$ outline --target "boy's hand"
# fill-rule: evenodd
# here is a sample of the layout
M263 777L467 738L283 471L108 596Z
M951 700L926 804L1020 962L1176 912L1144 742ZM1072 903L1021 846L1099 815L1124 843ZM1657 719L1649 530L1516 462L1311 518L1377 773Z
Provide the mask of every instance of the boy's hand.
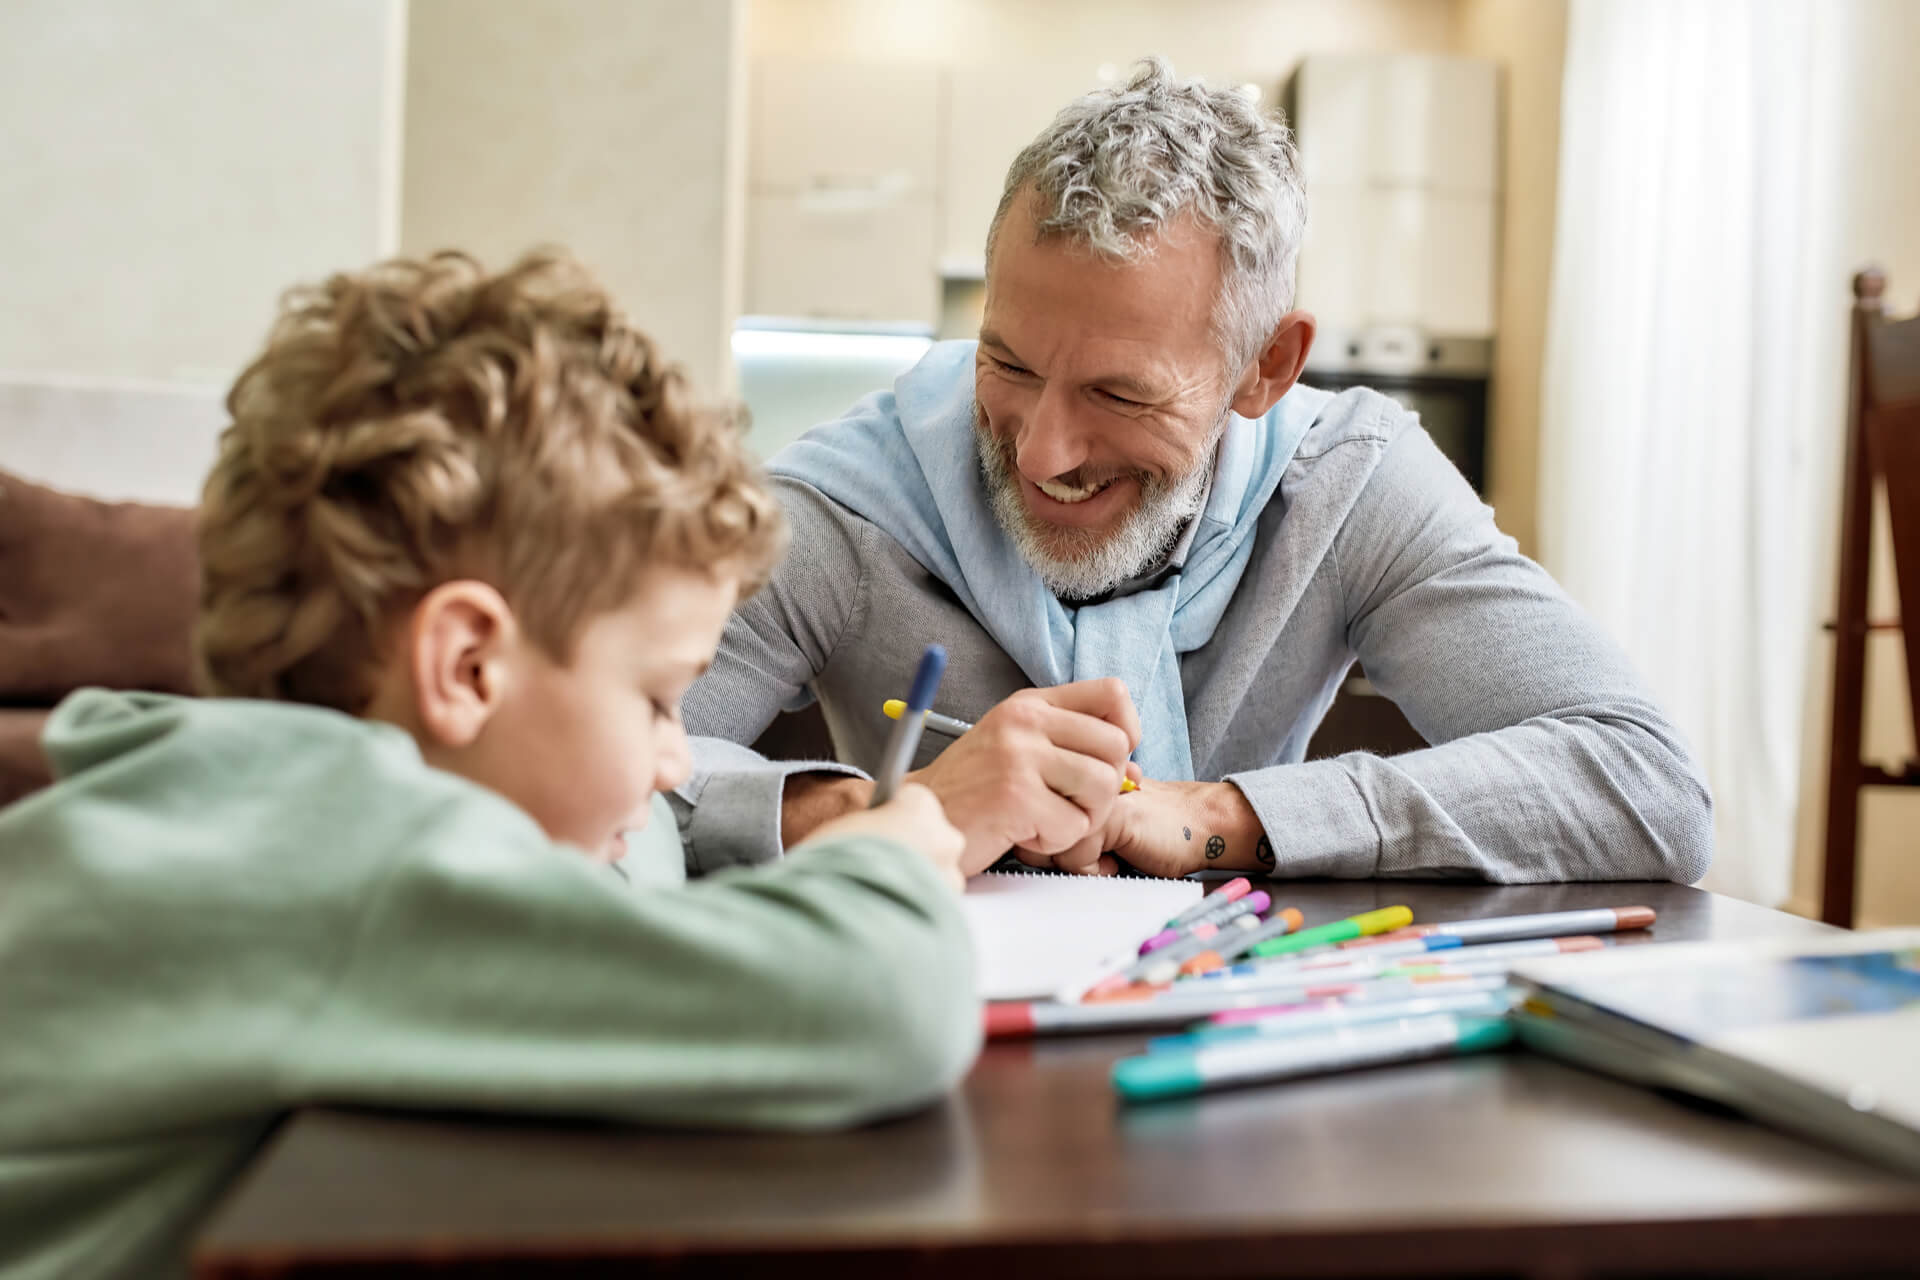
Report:
M890 839L914 849L929 860L956 893L965 889L960 860L967 844L965 836L948 820L939 800L927 787L913 783L903 783L889 802L874 809L863 810L829 821L814 829L795 849L803 849L821 840L847 836L875 836Z

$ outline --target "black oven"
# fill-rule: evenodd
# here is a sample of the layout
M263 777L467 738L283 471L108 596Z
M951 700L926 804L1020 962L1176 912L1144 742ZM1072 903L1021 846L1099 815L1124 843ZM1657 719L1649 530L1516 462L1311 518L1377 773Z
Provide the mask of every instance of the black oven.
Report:
M1488 382L1491 362L1491 340L1437 337L1410 328L1376 327L1350 330L1322 329L1317 337L1301 381L1309 386L1335 391L1363 385L1387 394L1415 413L1438 446L1479 493L1486 494Z

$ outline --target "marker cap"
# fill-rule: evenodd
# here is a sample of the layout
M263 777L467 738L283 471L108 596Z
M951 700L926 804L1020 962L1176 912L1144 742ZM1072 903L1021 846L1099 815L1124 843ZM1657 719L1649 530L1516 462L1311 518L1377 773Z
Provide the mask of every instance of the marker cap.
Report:
M1118 1093L1130 1100L1147 1100L1193 1093L1203 1087L1205 1082L1191 1053L1175 1051L1149 1054L1122 1059L1114 1064L1111 1081Z
M1504 1047L1513 1041L1513 1023L1506 1017L1478 1017L1462 1016L1457 1019L1459 1031L1454 1048L1457 1053L1472 1053Z
M984 1020L985 1037L990 1040L999 1039L1028 1038L1035 1032L1035 1022L1030 1004L1024 1001L989 1003L985 1005Z
M947 656L945 649L937 644L928 644L917 669L907 702L909 709L924 711L930 707L944 672Z

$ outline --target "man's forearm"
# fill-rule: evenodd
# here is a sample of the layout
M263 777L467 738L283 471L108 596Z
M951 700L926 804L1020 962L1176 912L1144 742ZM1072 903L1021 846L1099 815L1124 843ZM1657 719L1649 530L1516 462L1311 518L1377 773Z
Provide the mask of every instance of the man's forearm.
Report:
M1185 853L1185 870L1221 869L1261 874L1272 873L1275 861L1272 846L1256 812L1240 789L1229 782L1148 782L1145 791L1174 793L1180 822L1179 843Z
M1266 874L1275 869L1275 853L1258 814L1239 787L1228 782L1195 784L1199 827L1194 832L1195 843L1200 843L1204 867L1228 869Z
M784 849L791 849L823 824L844 815L868 807L875 784L869 779L822 773L797 773L785 780L781 812L781 840Z

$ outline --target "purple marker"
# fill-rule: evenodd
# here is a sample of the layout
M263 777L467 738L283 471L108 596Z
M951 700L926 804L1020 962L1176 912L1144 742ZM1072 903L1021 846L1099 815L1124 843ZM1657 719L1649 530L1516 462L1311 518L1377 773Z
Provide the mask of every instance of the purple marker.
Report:
M1249 912L1257 914L1264 913L1271 904L1270 895L1264 891L1255 891L1242 898L1215 904L1206 911L1184 922L1178 928L1166 928L1140 944L1139 954L1143 956L1192 934L1196 926L1203 924L1223 925L1229 920Z

